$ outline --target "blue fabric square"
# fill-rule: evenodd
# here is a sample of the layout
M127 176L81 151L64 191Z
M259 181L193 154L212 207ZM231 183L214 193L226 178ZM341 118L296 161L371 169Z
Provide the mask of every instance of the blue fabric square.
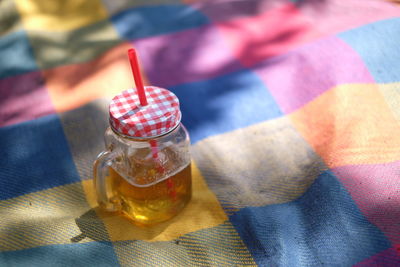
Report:
M16 75L36 70L38 69L31 47L26 34L24 31L18 31L7 35L0 38L0 78Z
M390 243L379 229L366 220L343 186L331 172L323 172L304 195L295 201L287 203L260 207L253 207L245 208L230 217L230 219L253 255L257 263L263 266L350 266L375 254L391 247Z
M159 6L148 6L136 8L132 8L121 12L111 18L111 20L116 28L121 37L130 40L157 35L160 34L174 32L200 26L209 23L209 21L207 17L191 7L186 5L161 5Z
M50 115L38 119L2 128L0 128L0 150L2 154L0 162L0 200L15 197L20 195L37 191L65 184L76 182L80 180L78 173L76 169L59 119L57 115Z
M46 246L23 250L4 252L0 252L0 266L49 266L53 267L58 266L118 266L119 264L111 243L109 242L90 242L88 243L67 244Z
M346 42L358 52L361 56L375 80L380 83L399 82L400 80L400 51L399 47L400 41L400 18L395 18L381 21L363 26L337 35Z
M206 137L219 134L251 125L263 121L283 115L278 106L261 80L256 74L248 70L243 70L238 72L233 73L210 80L184 84L170 88L179 98L183 116L182 121L189 131L193 143L198 141Z

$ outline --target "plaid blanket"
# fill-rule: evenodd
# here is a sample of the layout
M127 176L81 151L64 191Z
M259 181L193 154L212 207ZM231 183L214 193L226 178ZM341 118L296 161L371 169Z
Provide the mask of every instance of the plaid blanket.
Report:
M361 0L134 0L0 0L0 266L232 266L400 266L400 6L388 1ZM193 163L193 198L183 212L171 221L149 228L138 228L124 218L101 211L97 206L92 177L92 164L98 153L104 149L103 135L107 125L107 107L110 97L134 85L126 53L129 47L137 48L146 83L170 89L180 98L184 124L191 134Z

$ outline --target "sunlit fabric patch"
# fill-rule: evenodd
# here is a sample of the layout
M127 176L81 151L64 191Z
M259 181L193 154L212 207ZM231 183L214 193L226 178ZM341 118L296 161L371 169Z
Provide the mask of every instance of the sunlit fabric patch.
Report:
M114 249L121 265L150 265L155 266L159 265L170 266L203 266L207 265L216 266L256 266L255 262L234 228L228 221L220 225L184 235L174 240L163 242L128 241L114 242Z
M5 251L18 250L47 245L58 244L65 244L83 242L89 242L94 240L107 241L108 237L103 224L96 216L95 212L87 204L82 186L79 182L68 185L60 186L45 190L5 200L0 201L0 251Z
M400 82L395 82L397 83L386 83L378 84L378 87L382 93L387 103L394 115L397 120L400 120L400 110L397 108L400 107Z
M195 144L192 150L195 159L210 188L214 191L226 211L230 214L247 206L260 206L287 202L295 199L303 194L318 176L326 168L321 160L299 134L293 126L288 118L280 118L233 131L205 139Z

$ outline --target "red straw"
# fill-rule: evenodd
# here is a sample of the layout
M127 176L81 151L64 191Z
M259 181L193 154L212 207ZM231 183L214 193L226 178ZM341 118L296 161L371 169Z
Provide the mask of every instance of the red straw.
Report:
M154 159L158 159L158 148L157 141L153 139L149 141L150 145L151 145L152 155Z
M141 106L145 106L148 104L147 101L145 92L142 79L140 72L137 55L135 49L132 48L128 50L129 59L136 86Z
M156 169L157 169L159 173L165 173L165 169L164 168L159 161L158 156L158 148L157 141L153 139L149 141L151 146L152 154L153 158L156 160L157 164ZM169 177L166 181L167 189L168 187L170 197L175 201L177 196L173 180L170 178Z
M148 104L141 75L140 72L136 50L132 48L128 50L128 54L132 71L134 78L137 91L139 97L140 103L142 106L146 106ZM158 148L157 141L155 140L150 140L150 144L153 158L158 161ZM176 200L176 192L175 190L173 181L169 178L167 181L167 186L170 191L170 195L173 200ZM165 169L160 165L156 168L160 173L164 173Z

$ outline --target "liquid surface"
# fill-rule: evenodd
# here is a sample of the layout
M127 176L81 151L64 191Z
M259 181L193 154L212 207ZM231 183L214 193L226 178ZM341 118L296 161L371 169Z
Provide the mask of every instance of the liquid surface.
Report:
M120 202L121 210L129 217L140 224L153 224L168 220L180 212L189 201L191 197L192 188L191 173L191 165L189 164L174 174L160 181L149 186L136 186L129 182L111 167L109 171L113 194L116 202ZM146 175L165 172L164 168L154 165L143 165L136 166L136 170L139 175L136 179L148 179L145 177L140 177L140 175Z

